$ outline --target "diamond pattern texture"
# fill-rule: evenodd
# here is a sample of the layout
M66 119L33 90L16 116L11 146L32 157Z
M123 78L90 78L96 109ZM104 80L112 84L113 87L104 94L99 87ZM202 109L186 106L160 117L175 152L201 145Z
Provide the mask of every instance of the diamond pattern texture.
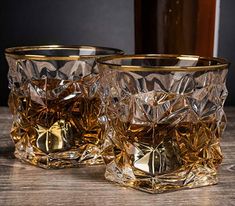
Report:
M9 67L9 84L11 91L9 98L9 106L13 116L13 123L11 131L11 135L16 145L15 156L22 160L44 168L56 168L71 167L86 164L101 164L103 161L100 155L101 126L97 117L100 112L100 99L97 93L99 75L97 67L95 63L95 58L90 58L72 61L34 60L15 59L7 56Z
M103 145L102 152L105 162L107 166L105 176L109 180L124 185L152 193L160 193L165 191L209 185L217 183L217 170L222 160L222 155L220 147L220 140L222 133L225 129L226 119L223 109L223 105L227 95L226 82L227 69L222 69L203 71L157 71L153 72L149 71L130 71L111 68L107 65L99 65L101 72L101 91L102 101L105 108L106 120L104 133L106 138Z

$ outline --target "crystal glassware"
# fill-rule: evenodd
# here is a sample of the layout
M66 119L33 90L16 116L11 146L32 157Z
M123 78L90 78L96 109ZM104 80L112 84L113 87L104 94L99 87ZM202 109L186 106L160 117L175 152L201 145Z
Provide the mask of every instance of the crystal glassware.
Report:
M100 144L102 137L101 129L102 125L98 122L98 115L100 112L100 99L96 92L99 85L99 73L95 61L97 57L109 55L122 54L122 50L101 47L83 46L73 46L49 45L47 46L35 46L8 48L5 53L9 66L9 71L8 75L10 91L9 100L9 106L10 110L13 115L13 122L11 132L11 136L15 144L15 156L19 159L44 168L54 168L75 167L81 165L90 165L103 163L103 161L100 155Z
M223 108L224 102L227 96L226 79L228 64L224 59L182 55L126 55L113 57L104 57L97 60L101 76L100 83L101 98L105 113L102 118L106 118L104 130L105 139L102 150L102 154L106 165L105 177L109 180L126 186L152 193L159 193L173 190L211 185L217 183L217 170L222 160L222 154L220 144L220 138L225 128L226 120Z

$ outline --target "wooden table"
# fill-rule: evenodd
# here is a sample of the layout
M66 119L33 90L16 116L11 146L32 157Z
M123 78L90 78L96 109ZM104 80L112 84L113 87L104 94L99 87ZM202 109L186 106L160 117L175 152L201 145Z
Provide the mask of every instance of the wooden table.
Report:
M0 206L30 205L28 206L37 205L43 206L46 205L99 205L103 206L142 205L174 205L178 206L183 205L193 205L208 206L212 205L225 206L235 205L235 108L226 108L228 120L227 128L224 134L222 143L222 147L224 154L224 160L219 170L219 179L220 181L218 185L188 190L184 190L168 193L154 195L131 189L124 188L108 182L103 178L104 166L85 168L79 168L55 170L46 170L22 163L15 159L12 152L14 148L9 136L9 130L11 122L11 118L7 108L0 108Z

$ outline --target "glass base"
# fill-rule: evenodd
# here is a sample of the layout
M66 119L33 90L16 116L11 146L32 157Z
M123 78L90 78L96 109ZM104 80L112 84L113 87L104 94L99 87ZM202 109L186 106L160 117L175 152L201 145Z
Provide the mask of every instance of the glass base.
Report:
M109 164L106 169L105 178L110 181L121 185L122 186L129 187L153 194L158 193L168 192L182 189L202 187L205 186L213 185L218 183L218 180L216 170L207 167L203 167L193 168L185 170L177 171L171 173L159 175L151 176L144 174L139 173L139 171L134 171L130 168L119 168L113 164Z
M38 152L33 151L32 147L26 147L17 143L16 146L15 153L15 157L24 162L46 169L56 169L65 168L78 167L103 164L103 160L100 154L100 152L97 146L91 145L86 147L86 151L85 149L81 154L77 149L67 151L51 153L47 154L41 152L37 153Z

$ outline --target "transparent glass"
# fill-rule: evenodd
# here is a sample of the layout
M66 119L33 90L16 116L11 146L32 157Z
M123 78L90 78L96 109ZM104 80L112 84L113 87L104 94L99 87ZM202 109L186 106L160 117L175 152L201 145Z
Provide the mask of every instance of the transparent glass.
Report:
M209 185L217 183L217 170L222 160L222 154L220 146L221 136L225 128L226 120L223 108L224 102L227 96L226 79L228 64L225 60L216 58L206 58L195 56L173 55L139 55L131 56L122 56L98 58L98 66L101 73L101 97L104 108L104 113L103 117L105 125L103 129L105 139L102 150L102 154L106 165L105 178L125 186L131 187L152 193L158 193L185 188L191 188Z
M65 46L51 45L49 46L36 46L9 48L5 52L9 67L8 79L11 91L9 97L9 108L13 115L13 122L11 132L11 136L15 143L15 156L20 160L45 168L53 168L76 167L82 165L86 165L101 164L103 161L100 155L100 143L102 138L101 125L98 120L98 115L100 111L100 99L97 94L97 90L99 83L99 72L95 63L97 57L108 55L123 54L121 50L108 48L85 46Z

